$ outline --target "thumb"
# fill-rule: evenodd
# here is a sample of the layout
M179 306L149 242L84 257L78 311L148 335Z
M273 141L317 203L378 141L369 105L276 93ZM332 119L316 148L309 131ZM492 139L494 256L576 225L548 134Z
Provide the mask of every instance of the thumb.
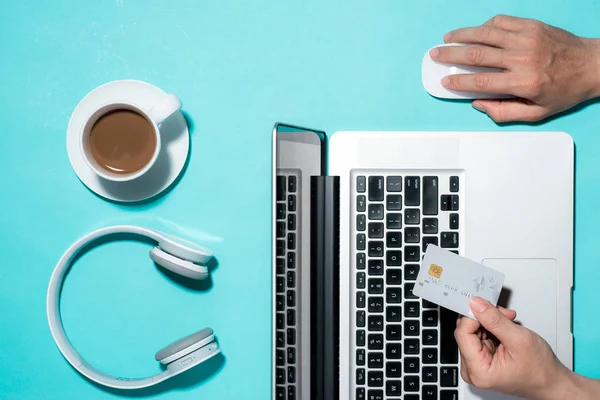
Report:
M501 342L506 345L518 336L520 327L512 322L503 312L493 305L480 297L473 297L470 301L470 308L477 320L487 331L491 333Z
M524 99L509 99L505 100L475 100L472 104L474 108L485 113L497 123L520 121L525 122L535 122L545 118L548 114L546 110L541 106Z

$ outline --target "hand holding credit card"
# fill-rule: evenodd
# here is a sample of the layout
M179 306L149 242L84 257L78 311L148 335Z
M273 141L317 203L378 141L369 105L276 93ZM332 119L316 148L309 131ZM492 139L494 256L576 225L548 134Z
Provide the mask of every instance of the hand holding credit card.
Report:
M478 296L487 300L496 307L505 279L504 274L434 245L430 244L426 250L413 292L417 296L468 317L474 318L469 306L470 297Z

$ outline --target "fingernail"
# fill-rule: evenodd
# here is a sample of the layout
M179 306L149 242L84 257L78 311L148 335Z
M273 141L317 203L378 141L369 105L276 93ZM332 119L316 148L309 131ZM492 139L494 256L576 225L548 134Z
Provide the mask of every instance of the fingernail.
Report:
M485 112L485 110L480 102L476 101L475 100L472 104L473 108L474 108L479 111L484 112Z
M450 84L450 78L446 76L442 79L441 84L446 87L447 86Z
M474 313L482 313L488 307L488 303L483 299L479 297L472 297L470 301L470 306Z
M450 31L449 33L446 33L443 37L444 41L446 41L446 42L450 40L451 36L451 35Z
M433 49L432 49L429 53L432 58L435 58L439 55L440 51L439 49L435 48Z

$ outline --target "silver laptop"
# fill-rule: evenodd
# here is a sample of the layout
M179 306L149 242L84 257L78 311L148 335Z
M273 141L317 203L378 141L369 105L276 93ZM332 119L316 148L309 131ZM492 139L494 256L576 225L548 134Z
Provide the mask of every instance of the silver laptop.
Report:
M329 140L323 131L276 123L273 140L273 399L368 399L445 400L506 399L510 397L475 388L460 379L459 353L453 334L457 314L414 296L412 290L426 246L432 243L504 272L506 280L499 304L517 310L517 321L541 335L567 367L573 368L571 293L573 280L574 145L570 135L560 132L336 132Z

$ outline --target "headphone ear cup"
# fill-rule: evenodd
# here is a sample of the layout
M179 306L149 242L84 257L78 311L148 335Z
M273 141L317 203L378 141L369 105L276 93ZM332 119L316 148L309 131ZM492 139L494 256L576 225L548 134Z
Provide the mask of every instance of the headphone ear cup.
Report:
M208 276L208 269L206 266L198 265L186 260L180 258L168 253L156 245L150 252L151 259L157 264L179 275L198 280L206 279Z
M202 330L187 336L173 343L158 351L155 355L155 359L165 365L173 362L189 354L194 351L211 343L214 342L214 331L210 328L206 328Z

